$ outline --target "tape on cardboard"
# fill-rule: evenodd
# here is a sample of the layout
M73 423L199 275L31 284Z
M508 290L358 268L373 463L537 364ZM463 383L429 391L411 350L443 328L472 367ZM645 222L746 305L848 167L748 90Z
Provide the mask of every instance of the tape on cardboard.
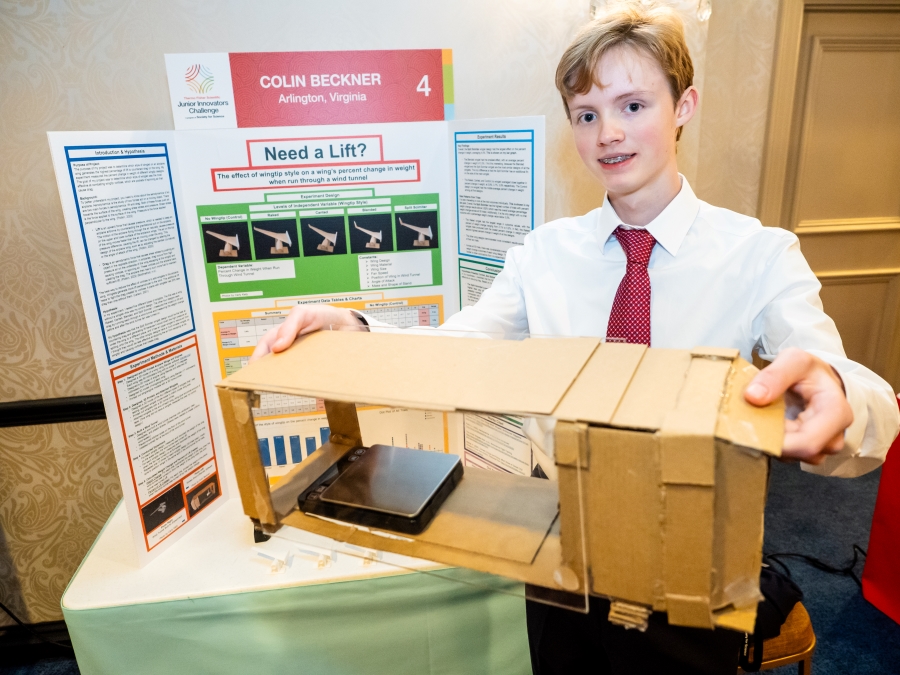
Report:
M713 360L701 357L692 358L675 407L665 417L661 430L661 459L662 481L667 484L685 484L713 486L715 478L715 456L714 437L726 381L731 368L731 362L727 360Z

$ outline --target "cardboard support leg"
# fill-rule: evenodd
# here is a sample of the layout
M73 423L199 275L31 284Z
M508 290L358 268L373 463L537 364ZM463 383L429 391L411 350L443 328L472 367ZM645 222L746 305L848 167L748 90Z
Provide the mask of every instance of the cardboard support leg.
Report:
M245 514L258 523L264 529L277 528L279 522L272 504L268 481L258 450L259 445L252 414L253 400L255 396L252 392L220 388L218 392L239 490Z
M329 425L331 442L353 447L362 446L362 440L355 403L327 401L324 402Z

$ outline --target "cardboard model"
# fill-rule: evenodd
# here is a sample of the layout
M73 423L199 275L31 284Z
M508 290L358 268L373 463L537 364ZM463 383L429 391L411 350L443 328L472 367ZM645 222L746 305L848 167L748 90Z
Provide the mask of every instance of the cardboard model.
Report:
M226 378L217 386L245 513L264 530L273 531L285 524L360 546L483 571L554 590L607 596L614 600L610 619L640 628L651 610L667 611L671 624L709 628L721 626L749 632L753 629L758 599L768 458L781 453L784 408L781 402L759 409L744 402L743 389L757 371L732 349L700 348L690 351L601 342L598 338L533 338L517 341L349 331L323 331L305 336L283 353L265 357ZM343 456L362 444L355 403L437 410L556 417L555 450L559 482L466 468L462 480L421 535L393 539L298 512L296 497ZM252 413L259 390L324 398L331 432L330 441L270 488L260 459ZM407 355L425 350L442 358L411 363Z

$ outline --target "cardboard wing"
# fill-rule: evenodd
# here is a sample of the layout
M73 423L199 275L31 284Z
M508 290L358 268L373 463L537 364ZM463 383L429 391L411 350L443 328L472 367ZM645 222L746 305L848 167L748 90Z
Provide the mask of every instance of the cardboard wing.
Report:
M755 409L743 400L743 389L757 371L732 349L669 350L602 342L595 338L531 338L519 341L348 331L323 331L306 336L285 352L263 358L226 378L218 388L245 514L269 532L286 524L353 544L500 575L550 589L590 593L614 599L611 620L639 626L651 609L668 612L670 624L752 631L758 599L768 456L780 455L783 429L783 403ZM467 468L462 480L422 535L390 539L356 527L307 516L297 509L297 497L352 449L363 446L355 403L408 407L429 410L556 417L555 445L558 483ZM330 441L270 488L259 454L252 412L259 391L324 398L331 432Z

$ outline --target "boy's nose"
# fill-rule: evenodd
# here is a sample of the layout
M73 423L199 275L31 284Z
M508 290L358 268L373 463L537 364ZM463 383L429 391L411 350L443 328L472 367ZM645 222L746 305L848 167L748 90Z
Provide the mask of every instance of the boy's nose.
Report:
M612 121L600 122L597 139L597 146L603 146L608 145L623 140L624 135L621 126Z

